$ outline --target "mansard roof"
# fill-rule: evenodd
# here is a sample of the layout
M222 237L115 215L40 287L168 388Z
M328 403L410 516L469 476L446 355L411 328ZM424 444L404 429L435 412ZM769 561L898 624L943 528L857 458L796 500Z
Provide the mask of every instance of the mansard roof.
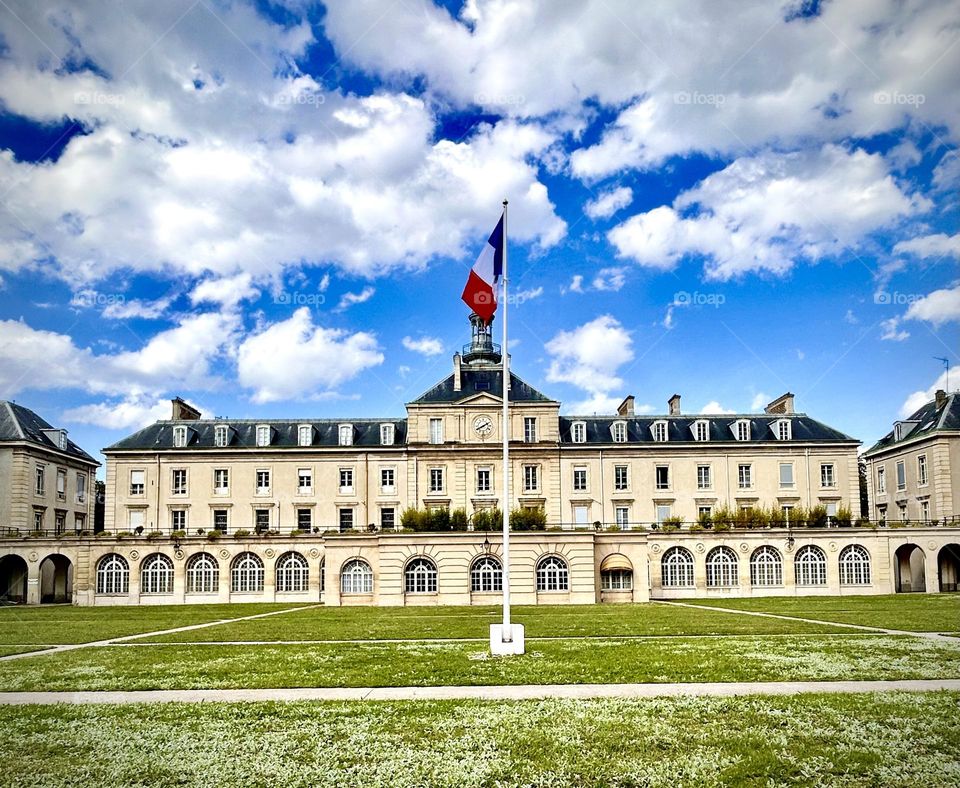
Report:
M708 423L709 443L744 443L737 439L734 431L736 422L747 421L750 425L750 442L771 442L784 443L807 442L850 442L859 444L858 440L801 413L789 414L751 414L662 416L561 416L560 421L560 439L563 444L583 445L572 441L572 425L576 422L584 423L586 428L586 444L605 444L624 445L613 441L612 426L615 422L624 422L627 427L626 444L649 443L663 444L653 440L652 425L660 420L667 424L667 443L701 443L694 440L693 425L701 421ZM784 419L791 421L791 440L780 441L776 434L776 423Z
M454 390L454 375L452 374L434 386L410 404L454 404L468 399L482 392L486 392L498 398L502 396L503 372L499 367L488 367L474 368L464 365L460 370L461 385L459 390ZM556 401L544 395L511 372L508 398L510 402L535 402L552 403Z
M96 465L100 464L90 455L68 438L64 450L47 435L43 430L58 430L33 411L17 403L0 400L0 442L24 442L40 446L46 449L70 456L82 461Z
M960 431L960 398L955 392L946 396L939 408L936 399L927 402L908 417L898 422L904 425L909 425L910 429L897 440L893 429L869 448L865 454L870 455L905 442L947 431Z
M312 447L339 447L339 426L350 424L353 430L352 445L360 447L380 447L380 424L394 425L394 445L402 445L406 439L406 419L314 419L306 418L301 420L241 419L165 420L156 422L106 448L105 452L116 450L181 450L173 445L173 427L187 426L187 449L240 449L310 448L299 446L298 433L299 426L311 426L313 430ZM271 427L271 438L269 447L256 446L256 427L264 425ZM215 446L215 428L218 424L229 427L227 447Z

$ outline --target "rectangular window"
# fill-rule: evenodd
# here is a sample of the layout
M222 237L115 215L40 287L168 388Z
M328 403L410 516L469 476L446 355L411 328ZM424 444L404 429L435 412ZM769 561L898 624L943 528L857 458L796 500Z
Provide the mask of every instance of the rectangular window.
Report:
M877 493L881 494L886 492L885 475L885 467L882 466L877 468Z
M214 438L215 447L225 447L228 443L228 428L222 424L215 427Z
M214 493L218 495L225 495L229 494L229 469L214 469Z
M429 423L430 431L430 443L439 445L443 443L443 420L439 418L431 418Z
M261 495L265 495L270 493L271 485L271 472L267 469L261 469L256 471L256 494Z
M589 511L588 506L578 505L573 507L574 526L579 526L586 525L588 521Z
M339 468L339 490L341 494L352 494L354 485L354 474L352 468Z
M389 446L394 444L394 424L382 424L380 427L380 441L381 445Z
M836 516L837 508L837 502L827 502L825 506L828 518L828 524L832 525Z
M704 518L712 516L712 507L708 505L698 506L698 518Z
M791 439L791 422L788 420L780 420L777 425L777 438L782 441L787 441Z
M792 463L780 463L779 468L779 483L781 488L794 488L794 467Z
M45 466L37 464L35 472L35 495L45 495Z
M927 474L927 459L925 455L919 455L917 459L918 485L922 486L926 485L928 481Z
M656 513L657 523L661 524L671 516L671 509L670 505L656 505Z
M66 513L58 510L55 514L55 534L61 534L65 532Z
M661 490L669 489L670 485L669 474L669 466L663 465L659 465L655 467L655 483L656 489Z
M353 445L353 429L352 425L341 425L339 428L339 446L349 446Z
M255 509L255 531L258 533L264 532L270 530L270 509Z
M430 468L430 485L429 489L431 493L442 493L444 489L444 476L442 468Z
M380 481L381 491L384 493L393 493L395 489L395 472L394 468L380 468Z
M612 426L612 435L613 441L619 443L626 442L627 431L625 422L615 422Z
M38 531L42 531L44 526L44 510L34 509L34 530Z
M298 429L298 446L311 446L313 442L313 428L309 425L301 425Z
M312 510L309 508L301 508L297 510L297 526L300 531L306 532L310 532L312 527Z
M76 477L76 490L77 502L82 504L86 502L86 490L87 478L86 474L77 472Z
M711 465L697 465L697 485L698 489L710 489L712 486L711 471Z
M709 423L706 421L699 421L695 423L695 440L699 442L709 441Z
M173 429L173 443L174 447L185 447L187 444L187 428L184 426L175 426Z
M524 491L529 492L539 490L538 474L539 466L533 465L524 465L523 467Z
M130 470L130 496L144 495L145 491L145 470Z
M188 490L187 485L187 469L171 469L171 490L173 495L186 495Z
M381 520L380 524L382 530L394 530L396 526L395 515L395 509L392 507L385 507L381 509Z
M256 427L256 445L261 447L270 446L270 427L267 425L261 425Z
M477 468L477 481L476 488L478 493L487 493L491 491L491 468Z
M537 432L536 417L524 417L524 441L528 443L533 443L537 441Z
M85 521L86 523L85 515L81 514L75 514L75 523L74 521L75 530L78 534L85 529Z
M213 512L213 529L222 533L227 533L228 529L228 509L215 509Z
M920 501L921 519L924 523L929 521L929 501L927 500Z
M352 530L354 526L354 514L352 508L341 508L339 511L339 528L341 532Z
M741 421L737 423L736 428L737 440L742 441L750 441L750 423L746 421Z
M171 527L173 531L186 531L187 525L187 511L182 509L171 511Z
M586 440L586 426L584 422L575 422L572 426L572 441L575 443L584 443Z
M739 464L738 469L738 485L740 489L748 489L752 487L752 466L749 464Z
M877 507L877 518L880 523L885 523L886 519L887 509L887 505L881 505Z
M825 488L831 488L835 486L834 465L832 464L821 464L820 468L821 470L821 486Z
M311 494L313 490L312 479L312 470L308 468L300 468L298 471L298 493L303 494Z
M138 528L141 529L144 527L145 519L145 511L138 509L136 510L130 510L128 513L128 529L133 532L136 532Z
M59 500L65 500L66 496L66 484L67 474L66 469L58 468L56 478L56 495Z
M905 503L898 504L899 512L899 517L901 522L907 522L907 508Z
M664 422L656 422L653 426L653 435L654 441L661 442L667 441L667 424Z
M623 506L619 506L615 508L615 518L617 526L622 530L627 530L629 527L629 507Z
M896 462L897 490L901 491L906 489L905 468L905 464L903 460Z
M587 469L584 467L575 467L573 470L573 490L579 492L587 490Z
M614 489L617 491L626 491L629 487L628 466L624 465L616 465L614 468Z

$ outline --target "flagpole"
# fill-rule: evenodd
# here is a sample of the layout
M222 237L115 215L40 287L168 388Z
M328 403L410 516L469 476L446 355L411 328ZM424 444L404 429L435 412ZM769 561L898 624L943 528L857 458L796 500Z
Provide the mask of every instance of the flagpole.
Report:
M510 567L509 544L509 526L511 491L510 481L509 448L510 427L508 402L509 382L508 321L508 253L507 242L508 220L508 201L503 199L503 209L502 246L503 252L502 289L502 370L502 423L503 482L504 486L502 513L503 558L503 607L502 636L503 642L513 642L510 614Z

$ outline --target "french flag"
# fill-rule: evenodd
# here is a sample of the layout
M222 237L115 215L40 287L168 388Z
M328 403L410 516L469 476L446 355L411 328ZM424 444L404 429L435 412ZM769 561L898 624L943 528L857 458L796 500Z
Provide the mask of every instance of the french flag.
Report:
M504 250L503 225L504 219L502 214L499 222L487 241L471 270L461 298L468 306L487 323L491 321L497 308L496 287L503 272L503 254Z

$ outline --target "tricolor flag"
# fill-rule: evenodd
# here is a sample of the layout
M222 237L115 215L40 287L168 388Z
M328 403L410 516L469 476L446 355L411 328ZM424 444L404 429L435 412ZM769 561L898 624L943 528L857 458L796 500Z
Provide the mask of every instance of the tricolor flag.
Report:
M462 300L487 323L491 322L497 306L496 287L503 272L503 255L504 249L503 226L504 219L503 215L490 236L472 268L462 295Z

